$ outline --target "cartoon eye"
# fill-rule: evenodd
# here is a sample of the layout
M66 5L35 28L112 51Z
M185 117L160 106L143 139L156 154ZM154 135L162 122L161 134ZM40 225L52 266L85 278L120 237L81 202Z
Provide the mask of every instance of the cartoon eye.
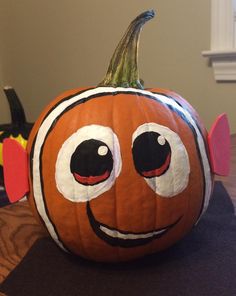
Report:
M159 195L163 197L172 197L183 191L188 186L190 167L188 154L183 143L178 135L167 127L154 123L145 123L137 128L132 137L132 150L134 165L136 170L145 180L150 187Z
M112 187L121 170L121 159L119 142L117 137L111 128L98 125L89 125L79 129L66 140L59 151L56 164L56 172L55 176L57 188L63 195L67 199L74 202L85 202L97 197Z
M112 154L108 146L103 142L99 140L94 139L84 140L81 144L80 143L77 147L71 158L70 167L75 180L81 184L86 185L94 185L104 181L109 178L111 172L113 167L113 159Z

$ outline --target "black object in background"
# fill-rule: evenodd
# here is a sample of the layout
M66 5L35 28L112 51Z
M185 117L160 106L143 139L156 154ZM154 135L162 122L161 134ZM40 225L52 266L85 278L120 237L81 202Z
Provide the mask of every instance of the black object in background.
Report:
M9 86L5 86L7 87L4 87L4 91L9 104L11 116L11 123L7 124L1 124L0 127L0 145L2 145L4 139L9 137L11 136L15 138L16 138L21 135L25 140L27 140L33 125L33 123L28 123L26 120L24 109L17 94L13 88ZM4 185L3 172L3 168L1 162L0 164L0 185Z
M0 207L2 207L8 205L10 203L5 190L4 187L0 186Z

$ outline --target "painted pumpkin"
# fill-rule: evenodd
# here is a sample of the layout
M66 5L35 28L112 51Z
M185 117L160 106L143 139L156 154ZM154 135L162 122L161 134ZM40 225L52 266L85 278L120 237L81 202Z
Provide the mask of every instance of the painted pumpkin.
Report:
M184 236L194 226L208 206L213 184L213 174L209 153L207 133L194 109L182 98L174 92L157 88L144 89L138 77L137 62L137 47L140 31L144 23L155 15L152 11L147 11L139 16L132 22L113 55L107 74L98 87L72 90L61 95L46 108L37 121L31 133L27 147L30 174L29 201L35 214L44 225L54 240L62 249L92 260L109 262L130 260L147 254L162 250L172 245Z
M15 91L12 87L4 87L4 91L8 101L10 107L11 117L11 121L13 121L9 124L4 124L0 125L0 185L3 185L3 169L2 148L2 144L4 139L9 138L15 139L24 147L26 147L28 137L33 124L31 123L26 122L26 119L23 107L18 96L17 95Z

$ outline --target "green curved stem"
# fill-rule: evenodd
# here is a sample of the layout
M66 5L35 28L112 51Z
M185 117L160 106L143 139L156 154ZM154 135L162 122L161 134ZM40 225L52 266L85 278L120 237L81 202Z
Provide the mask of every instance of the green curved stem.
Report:
M130 87L134 88L143 89L143 85L140 81L138 69L138 49L140 33L142 28L144 24L155 16L155 13L152 9L141 14L132 21L123 37L119 43L114 53L110 62L106 76L103 80L99 85L100 86L125 87Z

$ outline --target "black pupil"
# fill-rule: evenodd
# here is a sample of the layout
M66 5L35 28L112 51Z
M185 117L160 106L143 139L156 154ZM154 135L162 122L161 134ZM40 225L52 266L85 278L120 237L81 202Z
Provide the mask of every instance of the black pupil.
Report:
M112 154L108 146L104 142L97 140L93 139L89 139L82 142L76 149L73 154L71 158L70 167L72 173L76 173L84 177L96 176L100 176L107 172L111 173L113 166L113 161Z
M135 167L138 173L142 175L144 172L148 172L156 170L165 166L166 168L162 173L162 174L168 169L168 165L167 161L171 154L171 149L169 144L167 140L157 132L145 132L140 135L134 140L132 150Z

